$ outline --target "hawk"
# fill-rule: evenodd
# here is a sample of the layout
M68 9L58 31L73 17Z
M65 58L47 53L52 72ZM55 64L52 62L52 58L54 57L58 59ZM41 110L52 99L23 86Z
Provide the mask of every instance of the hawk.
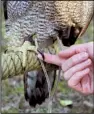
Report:
M84 33L90 22L92 18L93 14L93 10L94 6L93 5L93 1L30 1L24 0L26 1L3 1L4 10L4 14L6 22L6 30L5 39L9 38L8 42L6 43L7 47L13 47L12 50L15 51L19 50L26 54L26 51L30 49L33 51L37 51L31 49L31 44L35 45L34 44L34 40L33 36L35 33L35 38L36 38L40 49L43 49L54 43L57 39L58 36L64 46L69 46L73 45L76 41L78 37L79 37ZM45 100L48 96L49 95L47 82L45 77L44 74L43 70L39 70L41 71L31 71L24 74L24 80L25 86L24 84L25 94L25 98L29 103L29 104L35 108L36 104L40 104L45 101ZM48 72L51 83L52 89L56 78L56 69L46 71ZM24 67L26 63L26 59L23 55L23 67Z

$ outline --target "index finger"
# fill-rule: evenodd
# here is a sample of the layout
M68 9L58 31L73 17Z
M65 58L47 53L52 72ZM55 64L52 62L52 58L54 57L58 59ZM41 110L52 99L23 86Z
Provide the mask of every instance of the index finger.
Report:
M61 66L62 62L64 62L63 58L61 58L57 55L50 54L44 53L43 52L44 56L44 61L48 63L53 64L60 66ZM38 54L38 58L42 60L43 60L42 56L40 55L42 54Z

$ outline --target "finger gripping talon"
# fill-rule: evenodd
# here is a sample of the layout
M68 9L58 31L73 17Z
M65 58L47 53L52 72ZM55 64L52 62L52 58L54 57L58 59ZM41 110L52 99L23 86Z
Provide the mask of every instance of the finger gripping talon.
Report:
M41 55L43 59L44 62L45 58L45 57L43 52L38 49L37 50Z

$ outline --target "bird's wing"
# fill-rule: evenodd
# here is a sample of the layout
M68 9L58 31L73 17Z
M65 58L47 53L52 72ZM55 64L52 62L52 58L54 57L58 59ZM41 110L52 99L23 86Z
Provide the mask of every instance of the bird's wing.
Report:
M8 19L13 20L14 20L22 16L25 16L26 11L28 10L32 2L28 1L7 1L7 11Z

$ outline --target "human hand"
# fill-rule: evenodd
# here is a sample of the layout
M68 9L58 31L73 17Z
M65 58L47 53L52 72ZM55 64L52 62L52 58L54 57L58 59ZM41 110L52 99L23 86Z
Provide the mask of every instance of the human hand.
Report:
M94 93L94 86L93 88L94 81L93 83L94 79L93 81L94 75L93 77L94 73L93 70L94 60L93 49L93 45L94 43L93 42L89 42L91 43L88 43L77 45L72 46L66 50L65 51L61 51L59 54L60 57L63 58L68 58L64 63L63 65L62 63L62 69L64 72L64 78L68 81L68 85L72 88L84 94L89 94Z
M94 82L93 77L94 77L93 74L93 64L90 58L89 57L88 53L84 52L80 52L82 53L76 54L66 60L62 65L63 66L61 66L64 73L64 77L66 81L67 79L68 86L74 89L75 89L75 90L87 95L90 94L94 93L93 83L94 84L93 80Z
M62 69L64 73L64 77L66 81L67 80L69 86L77 91L78 91L84 94L90 94L94 93L93 83L94 85L93 78L94 78L93 73L94 56L93 55L93 42L89 42L91 43L88 43L77 45L72 46L69 48L63 51L62 51L57 55L44 54L45 58L45 62L52 63L50 64L55 64L59 66L61 66ZM39 58L43 59L40 57L39 57Z

